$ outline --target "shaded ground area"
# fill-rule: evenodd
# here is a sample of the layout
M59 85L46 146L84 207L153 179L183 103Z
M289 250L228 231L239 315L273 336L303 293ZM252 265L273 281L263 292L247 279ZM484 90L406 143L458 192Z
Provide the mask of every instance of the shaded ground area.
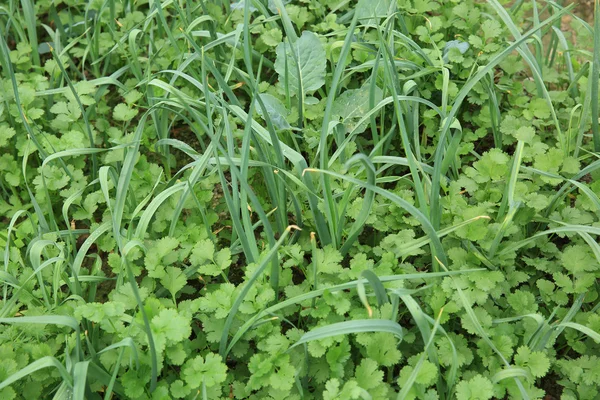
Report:
M575 10L576 14L587 21L591 22L593 21L594 1L592 0L573 0L568 2L568 4L577 3Z

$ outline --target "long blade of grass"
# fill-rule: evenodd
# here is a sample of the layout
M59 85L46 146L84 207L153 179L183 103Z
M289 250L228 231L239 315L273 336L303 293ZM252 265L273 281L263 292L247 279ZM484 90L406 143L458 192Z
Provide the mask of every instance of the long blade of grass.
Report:
M340 250L340 254L344 255L349 251L351 247L358 238L369 216L375 196L375 194L372 190L366 189L361 209L358 216L356 217L351 229L345 241ZM361 162L363 165L367 173L367 183L374 187L375 185L375 168L367 156L363 154L359 153L350 158L346 164L346 168L356 162ZM340 221L340 225L345 224L345 215ZM344 206L346 209L347 202Z
M75 277L79 276L79 272L84 259L92 245L97 241L100 236L109 231L112 227L111 221L107 221L99 226L88 236L79 249L75 258L72 265L72 270Z
M432 330L428 334L428 339L425 343L425 347L413 369L408 379L404 384L400 392L398 393L397 398L398 400L402 400L406 399L411 389L417 378L419 372L425 360L426 354L430 353L431 346L435 337L435 335L440 326L440 321L442 314L443 308L439 313ZM437 362L437 357L435 359Z
M72 400L85 400L86 398L85 394L86 390L87 379L88 369L90 361L83 361L75 364L73 368L73 389Z
M8 270L10 258L10 246L12 233L15 228L17 222L21 216L27 213L25 210L19 210L12 216L10 221L8 225L6 243L4 251L3 261L4 265L4 272L8 274ZM4 285L3 292L3 301L6 302L7 292L7 287L8 286ZM35 231L35 226L31 217L29 219Z
M466 82L457 95L453 105L445 120L441 129L439 143L436 149L434 161L434 173L432 177L432 183L430 199L431 204L430 206L431 210L437 210L432 216L431 223L434 227L439 228L441 214L440 205L440 184L442 177L441 171L444 155L444 148L443 144L449 131L457 116L463 102L476 84L482 79L503 60L514 51L516 50L538 30L547 25L552 23L560 18L570 8L565 8L544 21L539 26L532 29L522 35L509 46L495 56L470 79Z
M494 374L491 378L492 382L497 383L502 381L506 379L523 378L527 381L531 381L535 378L526 370L518 367L510 366L511 367L506 367Z
M329 134L329 123L332 117L333 106L344 69L346 57L349 53L356 26L358 22L358 14L355 14L349 27L344 40L344 44L340 52L339 60L334 71L328 94L321 127L321 132L319 144L319 164L321 169L327 169L329 156L327 148L327 142ZM336 225L338 222L338 218L330 184L329 179L327 175L320 175L321 190L324 198L325 214L329 222L329 238L320 237L321 242L326 246L330 242L337 247L336 238Z
M514 196L523 154L524 145L524 141L519 141L513 157L513 161L509 177L508 184L499 209L497 217L499 219L504 218L491 244L487 254L488 259L493 259L495 253L505 233L512 221L520 205L514 202ZM508 207L508 212L505 211Z
M45 356L31 363L27 366L11 375L2 382L0 384L0 389L2 389L17 381L42 369L47 368L55 368L63 380L70 388L74 385L71 377L64 366L56 358L49 356Z
M120 398L126 398L125 392L123 387L120 382L117 381L115 382L108 373L94 362L91 362L88 367L88 377L93 378L105 386L110 386L112 383L112 390L120 396Z
M355 320L336 323L313 329L305 334L295 343L290 348L290 349L302 344L312 341L340 335L344 335L367 332L380 332L391 333L400 340L405 336L402 327L396 322L384 319L367 319L365 320Z
M577 233L582 232L596 235L600 235L600 228L590 226L570 224L564 224L564 226L556 228L549 229L545 231L539 232L533 235L519 241L509 244L504 248L498 252L498 255L501 255L516 251L521 248L533 242L541 237L546 236L557 233Z
M501 360L506 367L511 367L510 363L498 349L484 329L481 324L466 296L458 284L453 280L452 280L456 289L465 312L471 321L477 333ZM513 377L513 378L520 392L523 399L528 399L530 398L523 385L517 376ZM445 264L441 264L444 269L446 269Z
M364 270L361 274L369 283L373 289L377 299L378 305L381 306L387 303L389 303L389 299L386 292L385 288L383 284L377 275L371 270Z
M9 324L16 323L39 324L49 324L61 326L66 326L71 328L78 332L79 330L79 324L76 319L72 317L60 315L40 315L42 316L22 317L4 318L0 318L0 323L5 323Z
M594 0L594 48L592 66L590 80L592 82L591 91L591 100L592 130L594 149L595 152L600 152L600 133L599 110L600 106L599 99L599 94L598 81L600 78L600 0Z
M124 253L121 232L124 209L127 196L130 186L131 177L137 161L139 145L145 122L149 112L145 112L141 117L133 136L132 145L127 150L117 185L114 204L114 208L111 213L111 219L113 231L113 235L121 254L121 262L124 266L144 323L145 332L148 338L151 362L151 371L150 392L156 388L158 373L158 365L157 354L153 336L148 318L143 303L139 294L138 286L130 266Z
M274 305L269 307L253 316L240 327L232 339L227 350L230 351L234 344L238 342L245 333L259 320L266 315L270 315L284 308L310 300L323 295L327 291L332 293L337 291L356 288L359 283L365 284L369 281L365 279L361 279L343 284L316 290L282 301ZM407 274L388 276L382 276L378 278L382 282L392 282L400 280L416 280L434 278L473 272L485 270L483 269L471 269L469 270ZM415 294L424 288L417 289L407 289L401 294Z
M563 322L559 324L558 323L557 328L569 328L574 329L582 333L592 339L597 343L600 343L600 333L597 332L583 325L577 323L571 322Z
M239 308L254 283L262 274L271 260L276 254L278 250L283 244L292 229L299 229L294 226L289 226L283 233L277 242L268 252L252 275L246 282L242 290L236 298L226 320L220 342L219 352L224 359L225 359L228 353L227 343L231 326Z
M331 171L316 169L306 169L305 172L315 172L330 175L335 177L352 183L370 190L392 201L416 218L421 224L422 228L429 237L433 245L440 260L446 260L445 252L438 236L434 228L427 217L420 210L397 195L389 191L370 184L361 180L344 175Z
M21 0L22 9L24 15L26 28L29 40L29 43L32 49L33 61L34 64L39 67L41 64L38 48L37 30L36 23L36 12L34 7L34 3L30 0Z

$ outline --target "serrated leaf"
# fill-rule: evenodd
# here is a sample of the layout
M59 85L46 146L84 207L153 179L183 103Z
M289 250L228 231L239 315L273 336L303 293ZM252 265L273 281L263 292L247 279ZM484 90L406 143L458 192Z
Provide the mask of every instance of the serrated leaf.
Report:
M193 359L188 360L182 368L182 377L189 386L193 388L197 388L203 384L210 388L224 381L227 376L227 367L222 361L221 356L209 352L204 359L202 356L197 356Z
M275 47L276 46L280 43L282 42L282 33L280 29L278 28L274 28L264 32L261 36L261 38L266 45L271 47Z
M116 106L113 111L113 116L115 120L120 121L125 121L123 122L129 121L135 117L138 113L138 110L130 108L125 104L121 103Z
M151 320L152 331L164 335L168 343L177 343L189 337L191 333L191 319L178 313L177 310L171 309L164 309Z
M16 133L15 129L5 124L1 124L3 125L0 125L0 147L5 146L9 143L8 142Z
M465 400L487 400L492 398L494 394L492 382L487 378L479 374L468 380L469 381L463 380L456 385L456 395L458 399Z
M187 278L183 272L178 268L172 267L170 266L166 268L166 273L161 279L161 283L170 293L173 298L175 297L176 293L184 287L187 282Z
M189 258L192 265L201 265L205 263L209 260L213 260L215 250L213 242L209 239L205 239L200 241L195 245Z
M482 23L481 28L483 32L486 39L494 38L501 34L502 32L502 28L499 22L493 19L487 19Z
M44 110L37 108L32 108L27 111L27 116L29 119L36 120L40 118L44 115Z
M68 114L69 110L67 106L67 103L63 101L58 101L60 102L56 102L50 109L50 113L51 112L55 114Z
M522 346L518 348L517 353L514 358L515 364L522 367L528 367L532 375L539 378L545 376L548 371L550 367L550 362L547 357L543 352L539 351L532 351L526 346Z
M214 263L222 270L223 270L229 267L231 263L231 252L229 248L225 248L216 253L216 254L214 258Z

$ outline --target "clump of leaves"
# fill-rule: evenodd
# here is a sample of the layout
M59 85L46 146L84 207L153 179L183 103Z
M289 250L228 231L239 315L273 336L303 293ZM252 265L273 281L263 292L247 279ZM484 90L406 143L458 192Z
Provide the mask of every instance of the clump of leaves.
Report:
M417 1L253 1L147 4L94 1L62 7L45 0L13 2L0 15L0 246L2 296L0 308L0 398L103 398L160 399L180 398L471 399L560 397L569 399L597 397L600 318L598 305L600 197L597 129L600 13L592 25L571 16L572 36L556 28L572 10L553 3L541 11L537 2Z

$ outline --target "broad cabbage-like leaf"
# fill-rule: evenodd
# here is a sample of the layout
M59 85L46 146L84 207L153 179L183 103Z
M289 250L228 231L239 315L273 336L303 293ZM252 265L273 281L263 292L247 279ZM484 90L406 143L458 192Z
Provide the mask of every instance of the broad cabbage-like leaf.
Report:
M360 0L356 7L356 12L358 15L358 19L360 23L365 24L377 23L379 19L383 17L387 17L389 14L391 4L391 0Z
M292 43L285 42L278 45L276 49L276 54L275 69L279 76L280 81L284 84L287 81L291 96L300 94L302 96L315 91L325 84L326 65L326 53L318 37L315 33L308 31L304 31L301 36L296 42Z
M337 119L343 123L348 133L355 129L357 124L363 116L370 111L370 84L365 84L361 89L353 89L347 90L340 95L334 102L332 110L332 115ZM375 87L374 98L374 105L380 102L383 97L382 91L379 87ZM367 128L368 121L359 126L356 133L361 133Z
M265 107L267 113L273 125L277 130L288 129L290 128L290 124L287 122L286 118L289 114L289 112L281 102L275 97L269 94L258 94L263 103ZM260 116L264 119L263 108L257 105L257 111Z

